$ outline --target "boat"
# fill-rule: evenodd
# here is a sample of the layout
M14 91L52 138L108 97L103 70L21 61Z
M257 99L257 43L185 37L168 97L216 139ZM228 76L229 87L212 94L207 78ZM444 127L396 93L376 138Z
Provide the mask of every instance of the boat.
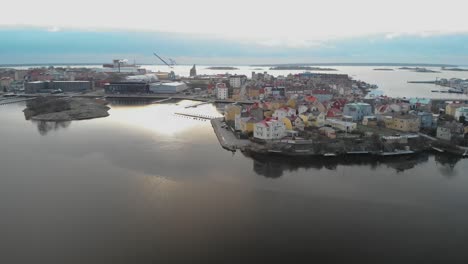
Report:
M441 153L445 152L443 151L445 150L435 147L432 146L431 148Z
M17 95L15 94L10 92L10 93L3 94L3 97L14 97Z
M323 155L323 156L328 157L333 157L338 155L334 153L326 153L324 154Z
M377 155L384 156L391 156L406 155L413 154L416 152L409 150L395 150L397 151L389 152L382 152Z

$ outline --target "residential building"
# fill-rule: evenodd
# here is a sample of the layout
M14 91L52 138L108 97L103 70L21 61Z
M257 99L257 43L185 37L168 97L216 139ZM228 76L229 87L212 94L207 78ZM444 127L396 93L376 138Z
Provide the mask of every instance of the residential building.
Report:
M281 121L276 120L272 119L267 119L262 121L255 124L254 129L254 138L256 138L262 140L271 140L280 139L284 137L286 129L284 123Z
M314 112L309 113L307 117L309 127L310 126L317 127L321 127L325 125L325 120L326 116L325 113L323 113L318 111L314 111Z
M370 104L364 103L349 103L344 106L343 111L343 115L351 117L353 121L362 121L364 116L367 116L372 115L372 107Z
M230 121L235 122L236 115L238 115L240 116L242 109L243 108L239 105L231 104L225 106L224 117L226 122Z
M331 139L335 139L336 137L336 132L333 128L329 127L323 127L319 128L319 133L326 136Z
M229 77L229 83L231 88L241 88L241 87L245 82L247 78L245 75L234 75Z
M4 77L0 79L0 91L8 91L10 87L10 85L13 81L13 78L9 77Z
M350 132L354 131L357 127L357 123L344 121L336 119L326 119L326 125L330 125L329 126L338 130L346 132Z
M333 97L333 95L330 91L326 90L316 90L312 91L311 95L315 97L320 102L330 101Z
M384 119L385 124L387 128L396 130L404 132L418 132L420 129L420 119L418 116L409 114L406 114L402 115L386 116Z
M292 108L288 107L281 107L283 108L276 109L273 114L272 117L277 119L280 120L284 118L296 115L296 110Z
M224 100L228 98L229 91L228 90L228 89L224 83L217 83L216 86L216 91L217 99L222 100Z
M241 124L240 130L245 133L253 133L255 125L255 123L257 123L255 119L251 117L247 117L245 118L241 118L241 121L240 126Z
M463 135L464 131L464 129L463 125L457 122L446 122L448 123L440 124L437 128L437 132L436 137L443 140L449 141L454 137Z
M375 127L377 126L377 118L374 116L364 116L363 119L362 124L366 126Z
M455 112L458 108L462 107L466 107L468 106L467 104L457 103L456 103L447 104L447 105L445 109L445 114L452 116L455 116Z
M432 128L433 126L433 117L432 113L424 112L418 112L418 114L417 114L420 120L420 128Z
M432 103L431 99L425 98L411 98L409 99L410 109L414 110L425 111L426 111L430 112L431 108L431 103Z

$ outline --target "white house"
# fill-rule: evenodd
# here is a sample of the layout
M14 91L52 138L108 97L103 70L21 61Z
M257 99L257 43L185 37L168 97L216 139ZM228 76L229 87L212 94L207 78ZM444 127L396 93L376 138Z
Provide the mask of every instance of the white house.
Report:
M224 100L228 98L228 89L224 83L220 83L216 84L216 91L217 99Z
M288 117L294 116L296 115L296 111L294 108L286 107L281 107L283 108L276 109L273 114L272 117L279 119L277 120L282 120L283 118Z
M334 119L327 119L326 122L326 124L338 130L347 132L351 132L357 128L357 124L352 122L348 122Z
M279 139L283 138L285 134L286 128L283 122L276 120L271 119L269 120L264 120L255 124L254 127L254 138L265 140L270 140Z
M299 115L304 113L308 111L308 107L305 105L299 105L298 109L298 113Z

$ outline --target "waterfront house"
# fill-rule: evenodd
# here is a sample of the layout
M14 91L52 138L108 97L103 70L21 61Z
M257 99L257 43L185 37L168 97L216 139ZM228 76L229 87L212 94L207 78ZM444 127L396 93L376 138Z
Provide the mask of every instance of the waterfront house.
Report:
M240 123L240 130L244 133L253 133L254 129L254 128L256 121L253 117L243 117L245 118L241 118Z
M333 128L329 127L323 127L319 128L319 133L326 136L331 139L335 139L336 137L336 132Z
M326 119L325 124L335 129L346 132L351 132L357 129L357 123L344 121L336 119Z
M271 140L280 139L284 137L286 129L284 123L280 121L273 119L266 119L262 121L255 123L254 128L254 138L262 140Z
M464 132L464 128L463 125L455 121L452 122L447 122L439 125L438 124L436 137L443 140L449 141L453 138L458 136L462 136Z
M344 115L352 117L353 122L354 121L362 121L363 117L366 116L372 115L372 108L370 104L364 103L349 103L345 105L343 109L343 113Z
M399 114L392 116L385 116L384 121L387 128L396 130L404 132L418 132L420 128L420 119L418 116L409 114L402 114L398 115Z
M225 106L224 117L226 122L235 122L236 115L240 115L242 110L242 108L240 105L230 104Z

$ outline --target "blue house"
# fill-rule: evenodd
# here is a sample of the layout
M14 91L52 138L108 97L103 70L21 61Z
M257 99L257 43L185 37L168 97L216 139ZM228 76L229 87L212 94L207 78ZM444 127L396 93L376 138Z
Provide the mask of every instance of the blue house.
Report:
M432 128L433 126L433 117L432 113L424 112L418 112L418 116L420 120L420 128Z
M349 103L344 106L343 111L343 115L351 117L353 121L362 121L365 115L366 116L371 116L372 114L372 107L370 104L364 103Z

